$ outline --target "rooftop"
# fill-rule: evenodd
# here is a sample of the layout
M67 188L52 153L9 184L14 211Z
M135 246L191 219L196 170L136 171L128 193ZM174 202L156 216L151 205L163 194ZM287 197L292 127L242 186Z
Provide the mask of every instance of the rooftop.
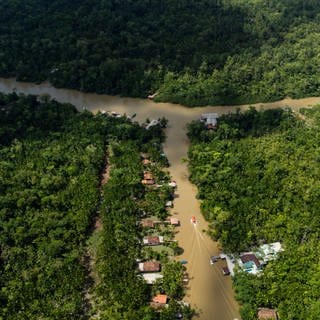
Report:
M159 294L155 296L152 300L154 303L161 304L166 304L167 300L167 295L161 294Z
M151 163L152 162L148 159L143 159L142 161L143 165L147 165Z
M179 219L175 218L170 218L170 224L172 225L176 225L176 226L180 224L180 223Z
M146 282L148 284L152 284L158 279L159 279L163 278L163 275L159 273L143 273L142 276Z
M146 244L151 245L155 245L159 244L163 242L163 237L161 236L148 236L143 239L143 243Z
M243 264L245 264L249 262L253 262L257 267L260 267L260 263L256 256L252 253L247 253L249 254L244 254L240 256L240 260L241 260Z
M159 262L155 261L145 261L147 262L139 263L139 270L142 272L159 272L161 264Z
M276 259L277 256L279 252L282 252L283 250L282 246L280 242L273 242L275 243L265 244L260 246L257 253L264 261L265 262Z
M154 226L154 222L151 220L143 220L141 223L143 228L144 227L153 228Z
M258 319L261 320L277 320L278 318L278 316L276 310L267 308L259 308L258 313Z
M167 207L173 207L173 202L170 200L166 202L165 205Z
M156 182L152 179L144 179L140 181L142 182L141 183L145 185L152 185Z
M205 122L207 126L209 126L213 128L217 123L217 118L220 116L216 113L205 113L207 114L202 114L200 118L201 121Z

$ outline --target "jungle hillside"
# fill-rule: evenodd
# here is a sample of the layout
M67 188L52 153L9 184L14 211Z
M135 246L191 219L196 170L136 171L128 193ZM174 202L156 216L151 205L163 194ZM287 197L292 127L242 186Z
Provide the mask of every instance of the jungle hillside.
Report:
M51 1L41 0L19 1L3 0L0 4L0 76L5 77L15 77L21 81L40 82L48 80L56 87L74 88L83 91L127 96L144 97L157 92L156 100L180 103L188 106L237 104L272 101L288 96L295 98L320 95L319 83L320 45L320 2L312 0L194 0L164 1L142 0L135 1L103 0Z

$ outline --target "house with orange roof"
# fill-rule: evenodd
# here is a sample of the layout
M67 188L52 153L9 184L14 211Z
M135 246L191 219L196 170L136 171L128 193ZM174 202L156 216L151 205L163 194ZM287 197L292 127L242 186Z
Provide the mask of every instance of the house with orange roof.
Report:
M167 302L167 295L163 294L159 294L155 296L152 301L159 304L166 304Z

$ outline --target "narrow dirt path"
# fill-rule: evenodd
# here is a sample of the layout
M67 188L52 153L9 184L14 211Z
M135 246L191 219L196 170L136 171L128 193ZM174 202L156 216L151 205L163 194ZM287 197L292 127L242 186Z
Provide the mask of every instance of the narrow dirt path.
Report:
M94 298L93 289L98 285L100 280L98 274L96 270L97 249L101 240L100 234L103 227L102 220L100 214L100 209L102 201L103 187L108 181L110 176L110 167L108 161L108 156L106 151L105 156L103 169L99 181L99 200L97 210L95 215L92 220L91 234L87 242L87 246L86 253L84 259L85 263L84 264L87 272L86 279L86 284L84 290L85 304L85 308L86 314L90 314L90 311L94 310ZM91 316L91 320L98 317L97 313Z

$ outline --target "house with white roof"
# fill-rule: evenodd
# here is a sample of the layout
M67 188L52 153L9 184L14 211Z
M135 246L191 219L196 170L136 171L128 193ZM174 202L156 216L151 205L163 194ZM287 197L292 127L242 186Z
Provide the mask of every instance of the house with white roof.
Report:
M263 266L267 264L268 262L276 259L279 253L283 251L282 246L280 242L271 243L262 245L257 249L253 251L240 254L239 258L235 259L233 255L220 254L221 259L226 259L227 265L229 269L232 276L234 275L234 270L236 266L240 267L245 272L253 274L257 274L263 271Z
M217 124L217 118L220 116L216 113L206 113L201 115L200 120L201 121L205 123L207 127L214 128Z

